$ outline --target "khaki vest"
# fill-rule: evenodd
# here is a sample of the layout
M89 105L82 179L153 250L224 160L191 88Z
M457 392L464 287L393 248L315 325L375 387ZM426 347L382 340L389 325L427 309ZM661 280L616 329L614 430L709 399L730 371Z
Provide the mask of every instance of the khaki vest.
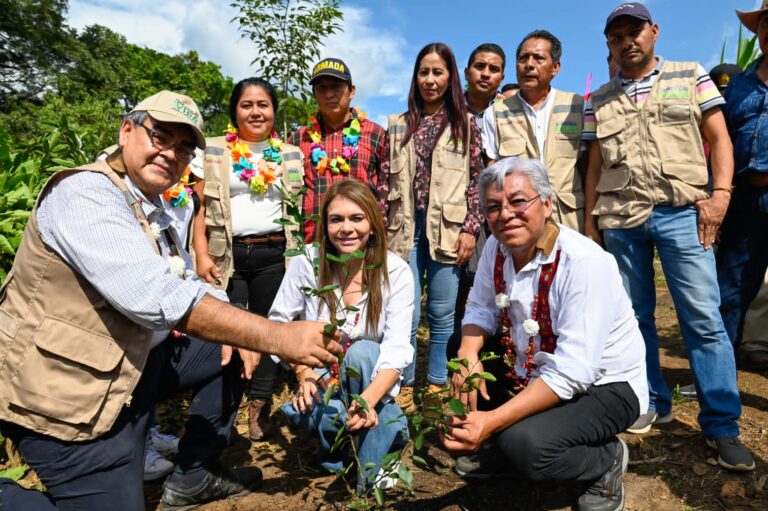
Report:
M232 251L232 218L230 200L229 176L231 172L231 163L226 141L224 137L207 138L203 164L205 184L204 189L206 231L208 235L208 253L217 266L222 275L222 289L227 289L228 281L234 270ZM300 194L304 183L303 155L297 147L283 142L281 150L283 172L281 178L286 189L295 194ZM286 249L297 247L295 238L286 232ZM287 203L283 200L283 218L290 218ZM301 211L302 200L298 199L298 206ZM304 228L299 226L300 231Z
M433 152L428 206L426 213L426 233L429 244L430 257L437 262L453 263L458 255L454 249L468 210L466 191L469 184L470 148L471 133L467 133L465 141L460 141L457 148L451 140L451 130L447 127L440 136ZM388 116L388 139L390 151L390 167L388 203L388 248L407 261L409 253L413 245L415 212L413 182L416 166L416 156L412 137L404 148L400 146L407 128L404 114ZM466 154L461 154L462 147L466 147Z
M148 242L157 248L139 206L121 179L106 162L100 161L77 169L61 171L52 176L43 189L29 219L12 268L0 293L0 419L64 441L80 441L93 439L109 431L124 406L130 405L131 395L140 377L150 350L152 332L132 322L107 302L91 284L65 262L42 241L36 219L37 207L54 182L79 171L99 172L107 176L124 194L128 203L148 234ZM110 158L117 170L122 162L118 152L117 162Z
M628 95L616 78L593 93L592 104L595 112L597 137L603 160L601 175L596 188L599 194L593 213L598 215L599 228L632 228L645 221L655 205L685 206L708 197L707 187L708 175L700 128L702 116L696 98L697 64L693 62L674 62L666 61L641 110Z
M553 202L553 216L558 222L583 233L584 195L581 175L577 168L583 125L584 100L580 95L552 89L555 93L552 108L543 158L540 154L534 131L526 115L520 97L516 95L494 104L494 118L496 126L499 158L514 156L525 159L537 159L543 162L548 170L551 183L556 198Z

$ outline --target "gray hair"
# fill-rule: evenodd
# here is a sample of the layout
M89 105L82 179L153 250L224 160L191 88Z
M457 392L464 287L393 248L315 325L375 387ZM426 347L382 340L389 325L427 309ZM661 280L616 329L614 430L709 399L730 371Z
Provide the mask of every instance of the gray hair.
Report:
M129 121L133 126L143 124L145 120L149 119L149 115L147 111L141 110L138 111L134 110L127 114L123 119L125 121Z
M516 157L508 157L498 161L489 167L483 170L478 179L478 185L481 204L485 204L487 188L494 182L497 190L503 189L505 177L512 174L519 174L526 177L534 190L539 194L542 202L554 197L554 193L551 186L547 170L543 163L538 160L532 159L523 159Z

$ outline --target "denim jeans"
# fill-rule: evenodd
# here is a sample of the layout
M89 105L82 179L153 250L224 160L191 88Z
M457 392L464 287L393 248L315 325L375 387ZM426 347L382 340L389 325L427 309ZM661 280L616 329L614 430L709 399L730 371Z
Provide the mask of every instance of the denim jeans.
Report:
M411 343L414 349L414 359L405 370L403 383L406 387L413 385L415 378L415 367L417 344L416 334L420 320L422 291L426 280L427 294L426 312L430 334L427 379L429 383L441 385L445 383L447 376L446 345L454 330L454 317L460 277L460 268L453 264L447 264L433 261L429 253L429 243L425 230L425 214L417 210L414 227L414 244L409 255L409 265L413 273L415 286L414 307L411 334Z
M409 436L406 419L394 399L386 403L380 401L375 408L379 423L376 428L359 431L355 436L360 466L365 468L368 489L379 472L381 459L387 454L405 444ZM290 402L281 406L281 410L286 414L291 424L318 433L322 449L321 466L333 472L339 472L350 460L347 452L331 451L338 431L346 422L347 412L338 389L333 395L326 407L321 399L309 413L302 414L293 408ZM374 367L379 356L380 344L367 340L358 340L353 343L347 351L340 369L339 381L347 396L354 394L361 394L370 384ZM348 375L346 367L354 367L360 374L360 378ZM358 471L358 491L362 487ZM321 374L325 373L325 369L315 371Z
M735 348L738 348L742 336L743 324L746 313L762 284L768 263L768 187L755 187L745 184L736 187L723 223L720 241L716 256L721 303L720 309L727 333Z
M623 229L608 229L603 232L606 248L616 258L624 285L630 297L646 346L646 358L650 403L650 409L664 415L671 411L671 394L662 374L658 352L659 344L654 315L656 302L653 261L655 245L673 301L693 374L700 405L699 422L705 436L712 439L727 436L738 436L739 428L736 422L741 412L740 398L737 390L734 352L725 330L719 311L719 295L713 251L704 249L699 242L697 230L697 213L694 207L667 207L657 206L646 221L638 227Z

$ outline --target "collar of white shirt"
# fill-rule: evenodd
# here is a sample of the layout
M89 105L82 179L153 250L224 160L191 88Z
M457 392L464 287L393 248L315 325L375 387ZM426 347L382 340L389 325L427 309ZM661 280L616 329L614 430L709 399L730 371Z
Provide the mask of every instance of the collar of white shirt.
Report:
M553 219L549 218L546 222L544 232L536 241L536 252L534 256L520 271L526 271L535 269L541 265L552 263L556 256L554 249L556 245L560 230L557 224ZM512 257L510 250L506 245L500 243L501 250L508 259Z

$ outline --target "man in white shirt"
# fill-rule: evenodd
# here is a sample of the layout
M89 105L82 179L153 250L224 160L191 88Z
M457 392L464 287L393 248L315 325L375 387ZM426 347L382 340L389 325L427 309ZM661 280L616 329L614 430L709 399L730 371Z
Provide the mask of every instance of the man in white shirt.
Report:
M516 71L520 90L518 94L490 106L482 119L483 148L486 156L491 163L505 157L516 156L521 158L541 160L547 167L555 196L553 200L553 216L556 221L583 233L584 201L582 174L578 165L581 152L581 129L583 125L583 99L580 95L559 90L552 87L551 83L560 71L562 48L559 39L546 30L536 30L525 36L516 51Z
M537 160L510 158L500 161L482 172L478 185L492 236L482 254L464 320L458 357L469 360L465 373L488 371L496 376L496 383L483 382L478 391L461 392L466 375L455 374L451 382L452 392L471 410L466 415L452 418L442 439L446 449L456 452L477 452L485 442L494 443L496 456L503 455L501 469L487 449L456 460L456 471L467 478L480 478L511 469L517 476L536 481L549 480L582 482L592 485L579 500L579 511L621 509L623 502L623 477L628 461L628 448L616 435L626 429L648 407L644 343L614 259L591 240L551 220L553 193L545 166ZM503 358L481 363L481 351L501 354Z

